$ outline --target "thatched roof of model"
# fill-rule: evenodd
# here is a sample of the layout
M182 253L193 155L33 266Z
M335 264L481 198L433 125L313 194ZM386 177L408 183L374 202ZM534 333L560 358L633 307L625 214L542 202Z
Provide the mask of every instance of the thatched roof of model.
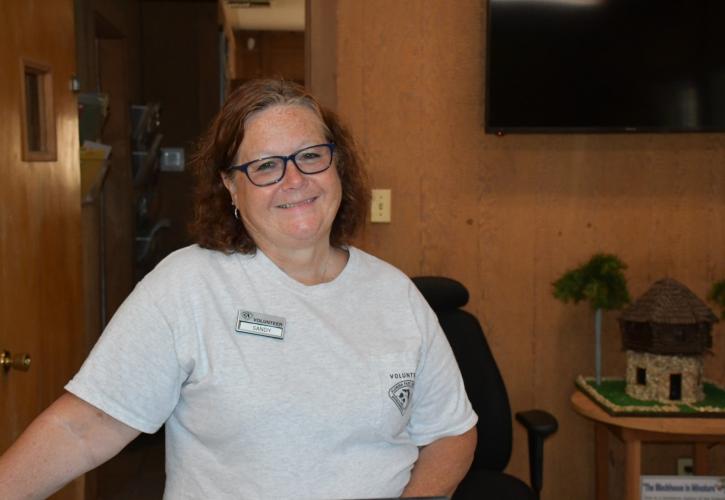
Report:
M684 285L671 278L664 278L656 282L638 299L622 312L620 319L624 321L669 324L681 324L716 323L718 319L709 307Z

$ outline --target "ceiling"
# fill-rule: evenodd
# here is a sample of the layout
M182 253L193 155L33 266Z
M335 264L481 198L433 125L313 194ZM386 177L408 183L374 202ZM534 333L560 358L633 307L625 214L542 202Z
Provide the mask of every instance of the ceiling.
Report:
M221 13L226 28L233 31L246 30L269 30L292 31L304 31L305 25L305 0L219 0L221 5Z

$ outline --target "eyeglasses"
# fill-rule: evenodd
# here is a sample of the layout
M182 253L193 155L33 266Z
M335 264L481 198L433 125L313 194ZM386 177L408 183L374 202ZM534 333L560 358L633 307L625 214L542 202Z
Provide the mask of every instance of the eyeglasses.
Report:
M227 167L228 171L237 170L244 172L252 184L259 187L267 186L280 182L285 175L287 163L290 159L301 173L309 175L325 171L330 167L335 147L334 143L328 143L306 147L287 156L272 156L258 159L239 165Z

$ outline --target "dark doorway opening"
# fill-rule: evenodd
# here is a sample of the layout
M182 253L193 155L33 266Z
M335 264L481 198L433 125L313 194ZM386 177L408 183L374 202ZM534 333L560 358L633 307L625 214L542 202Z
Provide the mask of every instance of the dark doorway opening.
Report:
M670 400L681 400L682 396L681 394L682 378L681 374L670 374Z

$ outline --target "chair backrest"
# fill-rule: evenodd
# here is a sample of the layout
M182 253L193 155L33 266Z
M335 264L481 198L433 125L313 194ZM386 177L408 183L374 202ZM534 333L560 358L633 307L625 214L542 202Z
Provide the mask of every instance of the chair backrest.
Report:
M468 396L479 418L477 425L478 442L471 470L482 469L503 471L510 460L512 443L512 424L510 404L503 380L489 347L480 324L476 317L461 308L468 302L469 296L467 289L460 283L449 278L427 276L412 278L414 282L436 314L451 346L461 371Z

